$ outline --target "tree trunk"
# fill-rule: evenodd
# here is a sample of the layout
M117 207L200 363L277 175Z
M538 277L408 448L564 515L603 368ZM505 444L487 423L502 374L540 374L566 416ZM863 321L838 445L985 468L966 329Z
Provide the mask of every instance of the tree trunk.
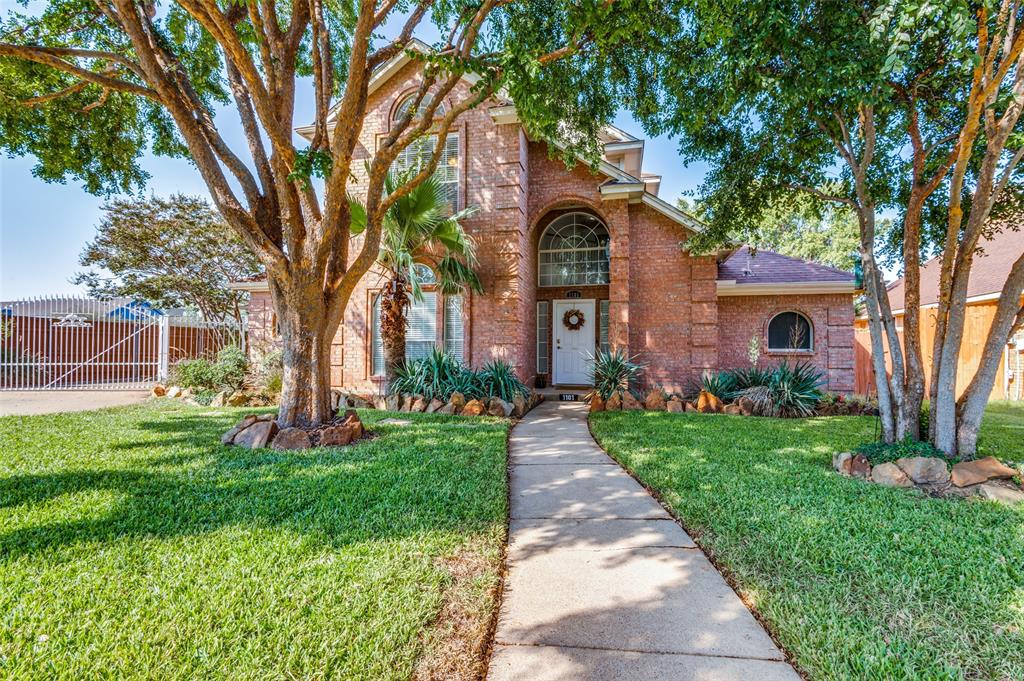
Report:
M331 407L330 382L330 345L337 331L337 323L331 323L330 304L325 302L319 282L312 280L286 288L271 284L275 310L278 317L282 344L283 377L278 422L280 427L301 426L315 426L331 420L334 415Z
M865 299L869 320L869 333L872 349L871 355L875 378L881 428L883 441L890 443L895 441L895 418L892 393L885 365L885 359L882 320L878 302L878 283L880 279L877 272L877 264L874 258L873 248L874 232L874 219L873 208L857 210L860 225L861 245L860 250L865 288Z
M385 377L389 387L396 377L398 369L405 363L407 322L406 309L409 304L409 298L405 282L399 277L393 275L381 292L381 338L383 346Z

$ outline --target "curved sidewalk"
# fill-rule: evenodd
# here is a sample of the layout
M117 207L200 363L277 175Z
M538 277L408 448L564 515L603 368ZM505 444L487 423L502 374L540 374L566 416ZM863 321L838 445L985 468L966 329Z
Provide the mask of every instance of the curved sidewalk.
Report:
M549 401L537 406L513 429L510 441L511 474L510 479L511 513L507 576L487 679L494 681L525 678L531 681L648 679L796 681L800 679L766 633L692 540L651 495L600 449L589 435L586 404Z

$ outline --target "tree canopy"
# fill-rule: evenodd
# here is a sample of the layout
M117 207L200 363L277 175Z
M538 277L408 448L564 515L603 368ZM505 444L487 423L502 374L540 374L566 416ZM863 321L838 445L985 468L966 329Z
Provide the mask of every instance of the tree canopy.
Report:
M167 199L156 197L145 199L116 199L103 205L104 216L97 228L97 237L84 247L79 262L86 269L75 276L72 282L85 285L92 295L141 298L165 307L193 307L212 319L241 318L242 293L229 288L230 282L246 280L263 274L259 261L203 198L175 195Z

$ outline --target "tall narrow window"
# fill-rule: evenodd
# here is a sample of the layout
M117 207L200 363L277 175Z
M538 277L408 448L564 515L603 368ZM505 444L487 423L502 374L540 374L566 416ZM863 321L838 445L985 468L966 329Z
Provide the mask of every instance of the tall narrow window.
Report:
M449 133L445 139L445 143L434 176L443 189L449 205L451 212L457 212L459 200L459 142L457 133ZM429 160L433 152L437 139L436 135L427 135L412 142L396 156L393 166L396 170L417 169L422 168Z
M550 286L600 285L609 283L610 262L609 249L609 234L604 224L596 217L588 213L572 212L558 217L551 222L541 238L539 246L539 286Z
M465 361L464 346L463 295L450 295L445 297L444 302L444 346L447 353L461 361Z
M549 371L549 334L550 326L549 301L537 301L536 328L536 366L538 374L547 374Z
M437 295L435 291L423 292L423 301L412 300L406 311L407 322L406 333L406 345L405 360L409 361L428 356L437 342ZM381 332L381 316L380 295L374 297L372 316L371 341L372 375L379 376L384 374L384 356Z
M599 304L600 325L599 334L599 349L606 352L609 350L609 307L609 300L601 300Z

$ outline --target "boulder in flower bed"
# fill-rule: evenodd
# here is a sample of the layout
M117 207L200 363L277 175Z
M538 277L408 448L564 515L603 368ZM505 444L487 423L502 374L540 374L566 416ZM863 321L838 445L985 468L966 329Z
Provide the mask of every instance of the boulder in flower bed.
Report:
M163 397L167 394L167 389L164 385L160 384L156 384L152 389L150 395L152 397Z
M590 396L589 405L589 409L591 413L605 411L605 402L599 393L595 392Z
M459 413L466 416L478 416L484 414L486 410L485 406L480 400L472 399L464 405Z
M722 413L729 415L742 415L742 411L740 405L735 403L731 403L723 406Z
M648 411L666 411L667 407L667 403L664 392L660 389L654 389L649 392L645 399L644 406Z
M522 418L529 410L532 405L530 400L525 396L517 392L514 396L512 401L513 409L512 416L515 418Z
M957 463L952 469L951 477L953 485L960 487L965 487L986 482L995 479L1009 479L1019 474L1016 470L999 462L995 457L990 456L971 461Z
M344 446L356 441L364 436L364 428L356 412L350 409L336 417L333 421L313 429L294 427L279 429L275 414L248 415L222 437L222 444L255 449L270 447L277 450L297 450L323 446Z
M273 439L272 444L273 449L278 450L287 450L308 449L311 445L311 440L308 433L304 429L296 427L291 427L280 430Z
M683 401L676 397L672 397L666 404L666 411L670 413L683 413L685 409Z
M426 413L435 413L446 404L440 400L435 398L430 401L425 410Z
M643 406L637 398L630 392L626 390L622 397L622 410L634 411L643 410Z
M691 402L685 402L685 412L690 413L698 413L697 407Z
M251 449L260 449L268 446L278 432L278 425L271 414L269 419L258 419L243 428L234 436L229 444Z
M724 407L722 400L708 391L702 390L699 394L696 406L697 410L702 413L720 413Z
M917 456L897 459L895 463L900 467L915 484L940 485L947 483L950 479L950 474L946 462L936 457Z
M605 403L605 409L608 411L618 411L622 409L622 398L620 393L616 392L611 395Z
M871 469L870 480L875 483L885 486L894 487L912 487L914 484L903 470L899 466L892 462L887 462L875 466Z
M503 400L500 398L495 396L489 400L487 413L492 416L507 418L511 416L514 408L512 404Z
M449 402L454 405L456 414L461 413L467 402L463 394L457 391L452 393Z

